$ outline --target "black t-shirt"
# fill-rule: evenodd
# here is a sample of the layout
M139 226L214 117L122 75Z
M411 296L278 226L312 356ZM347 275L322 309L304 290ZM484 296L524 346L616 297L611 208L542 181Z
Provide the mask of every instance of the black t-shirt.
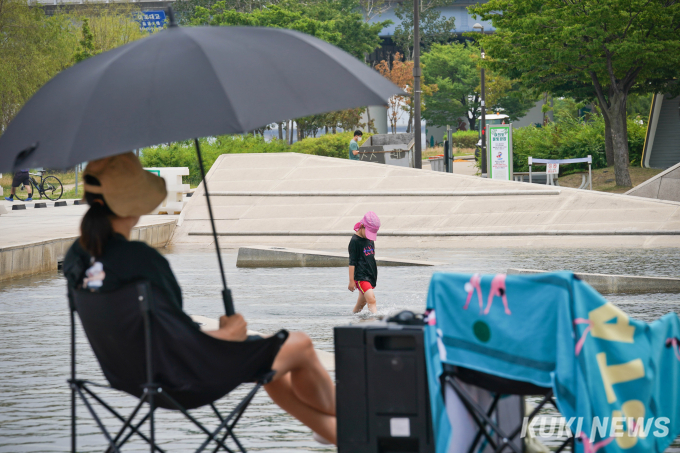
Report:
M376 287L378 272L375 257L375 250L374 241L363 238L355 234L353 235L348 247L349 255L349 266L355 266L354 275L355 281L368 281L374 287Z
M95 260L83 249L78 240L71 246L66 255L63 266L64 274L67 279L70 288L76 288L80 285L103 292L113 291L135 281L145 280L164 292L169 301L175 303L181 310L182 304L182 296L180 287L173 273L167 260L157 251L143 242L126 240L122 235L116 234L106 243L102 256Z

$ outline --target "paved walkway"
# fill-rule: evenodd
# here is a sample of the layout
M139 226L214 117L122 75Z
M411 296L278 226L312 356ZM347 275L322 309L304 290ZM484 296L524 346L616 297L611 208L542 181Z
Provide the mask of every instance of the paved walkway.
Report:
M0 215L0 249L20 245L80 235L79 230L81 220L88 207L87 205L73 205L73 200L67 200L67 207L53 207L54 202L48 202L48 208L34 209L34 203L25 203L20 201L8 202L3 199L0 204L7 209L7 214ZM143 216L137 226L145 226L161 224L177 218L179 216L158 215L154 216ZM27 210L12 210L12 205L18 205L26 204Z
M477 174L477 170L474 159L472 160L467 160L459 159L453 161L452 173L455 174L474 176ZM422 164L422 169L431 171L431 166L428 160L424 160Z

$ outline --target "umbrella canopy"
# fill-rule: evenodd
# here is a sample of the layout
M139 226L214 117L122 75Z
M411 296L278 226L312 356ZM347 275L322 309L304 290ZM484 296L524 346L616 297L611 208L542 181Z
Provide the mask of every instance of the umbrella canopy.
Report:
M28 101L0 138L0 172L30 167L67 168L83 162L147 146L205 136L246 132L276 121L367 105L385 105L390 96L403 93L398 87L344 51L311 36L285 29L249 27L171 27L158 33L90 58L58 74Z
M245 27L210 27L180 28L176 26L170 9L170 28L156 34L88 59L58 74L28 101L0 138L0 172L38 166L61 168L147 146L194 138L214 239L223 287L223 299L226 315L233 315L235 310L224 272L204 168L197 137L246 132L276 121L366 105L386 104L390 96L404 93L396 86L345 52L316 38L298 32L281 29Z

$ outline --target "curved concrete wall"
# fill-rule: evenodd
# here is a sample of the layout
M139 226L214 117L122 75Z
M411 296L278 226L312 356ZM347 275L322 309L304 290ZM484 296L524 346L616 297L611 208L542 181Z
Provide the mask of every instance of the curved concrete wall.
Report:
M680 202L680 162L670 168L630 190L625 194L639 197Z
M0 248L0 281L42 272L57 270L66 253L75 240L80 236L73 235L71 236L51 239ZM164 223L134 227L131 236L131 240L143 241L154 247L164 247L170 239L174 230L176 221L174 219Z

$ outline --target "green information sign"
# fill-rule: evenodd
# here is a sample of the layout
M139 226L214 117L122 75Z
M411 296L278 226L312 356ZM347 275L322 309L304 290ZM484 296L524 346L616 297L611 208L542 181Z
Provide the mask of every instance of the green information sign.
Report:
M512 124L507 125L487 125L487 174L489 179L512 180L513 176L512 130Z

